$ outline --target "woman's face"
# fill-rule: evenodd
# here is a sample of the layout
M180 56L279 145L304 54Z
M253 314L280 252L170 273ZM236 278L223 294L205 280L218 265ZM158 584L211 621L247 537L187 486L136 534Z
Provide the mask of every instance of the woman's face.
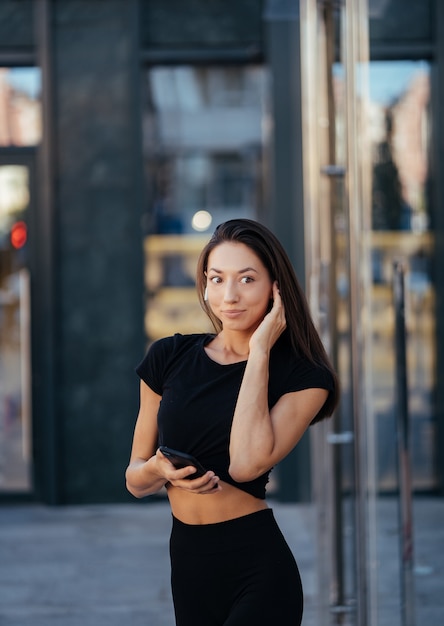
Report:
M272 294L272 283L269 273L257 255L245 244L232 242L224 242L215 247L209 255L207 266L207 277L208 303L212 311L222 323L224 329L229 329L244 332L253 332L261 322L267 312Z

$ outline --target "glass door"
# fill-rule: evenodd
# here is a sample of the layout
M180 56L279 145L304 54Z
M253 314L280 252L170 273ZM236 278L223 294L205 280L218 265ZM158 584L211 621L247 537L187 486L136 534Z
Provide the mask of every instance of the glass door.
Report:
M414 619L415 605L413 583L412 519L405 513L412 507L405 492L403 472L407 472L414 491L431 491L437 487L435 438L436 418L434 399L436 388L436 293L433 277L435 239L429 199L430 109L430 63L425 60L368 61L367 9L365 1L321 2L303 2L306 27L303 54L306 125L306 207L310 298L320 328L338 370L342 385L342 404L333 419L312 430L315 495L318 513L320 624L399 626ZM399 390L399 355L395 279L399 265L404 269L405 356L407 385ZM406 396L409 445L406 456L400 448L399 417L402 391Z
M28 230L31 195L31 162L25 157L0 157L0 494L18 494L32 492L32 429L31 412L30 287Z
M415 603L413 559L414 555L411 492L430 491L437 487L435 438L436 434L435 406L435 286L432 277L435 239L432 227L429 192L430 114L430 64L426 60L372 61L369 70L369 132L372 164L371 215L371 311L369 332L372 339L372 395L377 444L376 448L377 524L376 561L378 565L378 587L379 624L394 626L414 623ZM399 390L399 354L397 316L399 309L395 305L395 265L403 269L404 291L405 344L402 348L405 364L405 384ZM400 407L397 398L400 391L404 396L404 433L399 429ZM404 441L406 454L398 450L399 441ZM386 537L391 535L394 540L387 542ZM399 465L404 456L407 462Z
M312 429L312 452L315 496L318 518L320 624L341 624L363 626L375 622L374 581L372 559L374 552L374 436L369 393L371 376L367 328L369 304L369 216L370 166L366 141L365 122L368 58L367 7L365 1L323 2L307 0L303 4L304 34L302 66L306 69L303 84L307 153L305 178L306 182L306 221L309 230L308 273L309 297L325 342L341 379L342 397L340 407L332 419Z

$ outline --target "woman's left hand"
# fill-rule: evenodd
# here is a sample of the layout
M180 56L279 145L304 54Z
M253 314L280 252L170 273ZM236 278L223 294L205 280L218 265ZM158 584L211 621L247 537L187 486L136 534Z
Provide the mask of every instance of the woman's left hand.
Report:
M222 488L219 483L219 477L215 475L213 471L209 471L203 476L195 479L191 478L185 479L170 479L170 484L177 488L196 494L205 495L218 493Z
M271 310L264 318L258 327L252 335L249 342L250 352L256 348L268 353L287 326L286 321L285 312L276 280L273 284L273 304Z

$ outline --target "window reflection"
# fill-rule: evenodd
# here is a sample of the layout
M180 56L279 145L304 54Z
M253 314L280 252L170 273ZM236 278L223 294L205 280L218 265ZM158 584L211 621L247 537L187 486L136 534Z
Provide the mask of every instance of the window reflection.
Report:
M430 68L426 62L375 62L370 64L371 130L373 153L372 223L372 266L373 288L372 328L373 376L375 411L378 422L379 485L383 490L396 488L396 470L394 421L395 417L394 390L395 386L394 319L392 288L393 262L397 259L402 260L406 268L406 319L408 338L409 409L411 418L413 479L415 488L431 488L435 485L434 464L432 395L435 382L434 355L434 299L435 295L431 277L431 258L434 244L427 193L428 179Z
M389 101L380 94L374 94L375 98L381 98L372 102L372 139L374 148L373 161L373 202L372 207L373 229L378 230L401 230L419 233L426 231L429 226L429 220L426 191L429 124L428 117L428 109L430 85L428 67L424 64L407 64L403 67L411 71L400 84L398 93L391 92ZM383 63L374 63L371 75L374 81L378 80L378 72L387 70ZM394 70L401 64L390 64Z
M199 252L218 223L234 217L257 217L262 208L262 127L264 116L265 77L263 68L255 66L205 67L180 66L151 68L146 75L146 102L143 119L145 167L147 186L147 203L143 221L145 244L145 279L147 294L145 326L150 341L173 332L199 332L209 328L207 319L200 310L194 287L195 269Z
M30 311L28 262L27 251L27 210L29 202L29 171L27 167L19 165L0 166L0 491L27 491L31 489L31 443L30 372L30 347L29 324Z
M40 142L42 133L42 126L40 92L40 70L36 68L0 68L0 146L34 146Z

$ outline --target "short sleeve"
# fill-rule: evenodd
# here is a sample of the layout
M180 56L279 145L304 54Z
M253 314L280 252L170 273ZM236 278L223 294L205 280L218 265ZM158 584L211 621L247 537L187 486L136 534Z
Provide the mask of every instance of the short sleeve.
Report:
M333 375L324 364L314 362L293 350L287 337L282 336L275 345L270 353L269 384L269 406L273 407L284 394L295 392L311 388L323 388L330 392L335 389L335 381Z
M289 370L287 375L284 379L282 393L288 393L311 388L321 388L330 391L334 390L334 381L331 372L323 366L309 361L305 359L299 358Z
M173 350L173 337L168 337L156 341L151 345L143 359L136 368L136 372L141 379L158 395L162 395L163 389L164 374Z

